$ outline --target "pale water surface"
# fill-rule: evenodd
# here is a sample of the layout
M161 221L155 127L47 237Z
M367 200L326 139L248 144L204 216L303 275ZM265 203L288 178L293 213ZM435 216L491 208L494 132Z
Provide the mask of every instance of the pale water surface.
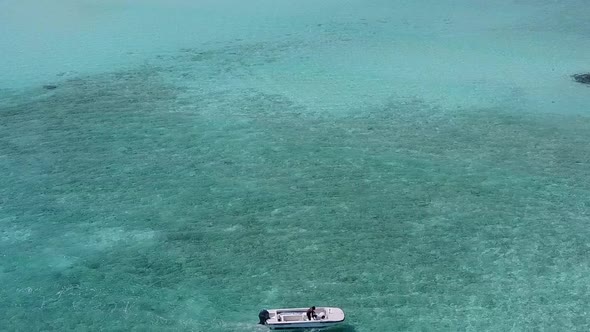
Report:
M332 305L346 310L348 325L334 331L587 331L590 327L590 244L590 87L573 82L570 75L590 70L590 3L585 0L440 1L346 0L163 1L84 0L32 1L0 0L0 293L0 331L62 330L265 331L255 323L261 308Z

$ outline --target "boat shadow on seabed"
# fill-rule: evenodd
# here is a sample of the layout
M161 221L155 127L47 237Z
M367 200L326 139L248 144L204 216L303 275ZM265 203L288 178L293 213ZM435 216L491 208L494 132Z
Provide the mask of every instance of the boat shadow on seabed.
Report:
M308 331L312 331L333 332L356 332L356 330L353 325L344 324L339 326L326 328L320 329L312 329Z
M337 326L322 328L316 328L294 329L290 329L287 331L294 332L356 332L356 329L351 325L345 324ZM268 331L268 327L263 329L259 324L261 331Z

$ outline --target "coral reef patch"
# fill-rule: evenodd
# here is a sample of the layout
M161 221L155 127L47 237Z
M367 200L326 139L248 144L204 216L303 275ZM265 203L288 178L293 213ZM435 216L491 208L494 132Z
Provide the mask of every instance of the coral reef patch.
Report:
M589 84L590 86L590 73L585 73L583 74L578 74L572 75L573 78L576 82L584 84Z

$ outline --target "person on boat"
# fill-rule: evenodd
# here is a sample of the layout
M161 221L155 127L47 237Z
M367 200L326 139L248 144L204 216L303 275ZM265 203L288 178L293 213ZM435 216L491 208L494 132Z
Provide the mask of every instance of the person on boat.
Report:
M317 314L315 312L315 306L312 306L312 307L308 309L306 313L307 315L308 320L317 319Z

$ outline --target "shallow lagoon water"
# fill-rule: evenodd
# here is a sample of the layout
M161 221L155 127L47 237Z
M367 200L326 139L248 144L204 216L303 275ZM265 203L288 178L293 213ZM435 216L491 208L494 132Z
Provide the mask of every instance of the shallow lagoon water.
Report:
M339 331L472 330L587 330L589 201L590 88L572 81L570 75L588 70L588 6L582 1L478 1L474 2L418 1L411 5L387 1L328 1L319 6L310 1L199 2L61 1L51 4L0 1L0 28L11 33L0 35L0 172L1 321L5 330L124 330L265 331L254 323L261 308L319 305L341 306L347 313L349 325Z

